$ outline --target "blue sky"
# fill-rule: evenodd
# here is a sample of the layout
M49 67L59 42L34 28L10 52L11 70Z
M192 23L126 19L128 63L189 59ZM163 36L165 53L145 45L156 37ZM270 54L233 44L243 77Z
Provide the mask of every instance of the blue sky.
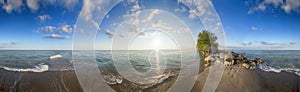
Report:
M181 35L191 35L195 40L197 35L201 30L208 29L203 24L200 19L194 17L193 14L197 15L203 12L208 12L209 10L205 8L200 8L199 12L195 12L180 4L175 0L142 0L140 1L130 0L121 3L114 7L104 18L102 22L98 21L91 21L98 17L89 18L89 16L101 9L100 4L104 4L100 0L90 1L74 0L0 0L0 49L28 49L39 50L72 49L73 33L80 30L74 30L81 25L76 25L80 13L94 25L98 31L96 37L95 43L96 49L112 49L113 40L120 39L124 39L124 33L128 33L133 30L130 26L142 31L146 25L154 24L167 32L171 30L175 31ZM224 0L211 0L212 3L219 16L225 36L220 38L226 41L225 47L229 49L243 49L288 50L300 50L300 0L236 0L232 1ZM166 36L155 31L151 32L142 32L131 44L134 49L141 49L145 48L151 49L151 46L161 49L175 49L174 42ZM139 13L137 25L136 23L135 14ZM142 24L143 19L149 18L145 24ZM130 22L132 25L128 24L121 25L122 22ZM159 39L149 39L158 36ZM88 7L83 9L84 5ZM134 34L126 34L130 36ZM180 25L183 23L187 25Z

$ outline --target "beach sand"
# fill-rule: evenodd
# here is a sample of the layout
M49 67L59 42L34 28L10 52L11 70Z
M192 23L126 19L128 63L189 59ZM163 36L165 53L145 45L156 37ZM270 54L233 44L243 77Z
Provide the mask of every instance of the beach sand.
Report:
M61 71L53 72L49 71L49 72L36 73L32 72L13 72L0 69L0 81L1 79L0 88L0 92L10 92L8 91L17 92L82 92L82 90L76 77L74 71L67 71L59 72Z
M263 71L259 69L253 70L243 68L241 65L235 65L233 66L227 66L224 71L221 81L216 90L218 92L263 92L267 91L272 92L282 92L282 91L286 92L299 91L300 86L299 85L299 76L292 73L284 72L279 73L267 72ZM80 86L75 74L74 71L49 71L40 73L26 72L13 72L0 69L0 92L10 92L8 91L19 92L81 92L83 91ZM142 90L134 84L129 82L130 81L125 80L120 84L115 84L110 86L118 92L140 91L151 92L164 92L176 81L176 77L171 77L162 83L147 89ZM209 72L209 67L204 70L204 71L200 73L192 92L199 92L201 91L207 76Z
M270 72L266 72L259 69L252 70L248 69L245 68L240 65L235 65L231 66L227 66L224 71L222 78L216 90L218 92L269 92L292 92L299 91L300 86L299 85L299 81L298 81L300 77L292 73L284 72L278 73ZM198 75L199 76L193 89L192 88L192 92L197 92L201 91L203 87L209 72L209 68L206 68L203 72Z

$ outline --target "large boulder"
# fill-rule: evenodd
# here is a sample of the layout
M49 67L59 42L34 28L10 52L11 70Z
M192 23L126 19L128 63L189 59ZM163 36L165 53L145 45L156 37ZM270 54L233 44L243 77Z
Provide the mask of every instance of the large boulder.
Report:
M251 62L250 65L250 69L256 69L256 63L255 62Z
M228 61L226 60L224 63L225 66L230 66L234 65L235 61L234 60Z
M208 56L204 58L205 63L206 62L209 62L211 58L211 56L209 54Z
M243 62L244 60L248 60L247 59L244 55L240 54L239 54L235 55L234 61L235 60L237 62Z
M261 60L263 59L257 58L253 61L260 64L261 64L265 61Z
M248 69L249 67L250 69L250 65L247 63L243 63L242 65L243 67Z

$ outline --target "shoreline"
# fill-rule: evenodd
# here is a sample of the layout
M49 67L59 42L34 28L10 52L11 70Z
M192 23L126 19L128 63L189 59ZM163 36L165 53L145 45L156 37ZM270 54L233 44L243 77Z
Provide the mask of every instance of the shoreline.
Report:
M214 64L221 64L225 65L225 69L223 73L222 78L216 90L217 92L224 91L231 91L235 92L240 91L273 91L277 92L286 91L299 91L300 85L299 81L300 77L297 74L283 70L280 72L265 71L259 68L258 62L263 62L256 60L246 60L242 58L246 58L240 54L236 53L238 55L232 55L235 57L231 60L238 60L238 62L227 60L222 63L218 62L217 63L218 59L214 59ZM60 71L29 72L25 72L11 71L0 68L0 92L18 91L22 91L41 92L39 91L48 92L55 92L59 91L66 92L81 92L83 91L78 81L74 70ZM122 78L122 83L107 84L117 92L138 91L152 92L155 91L167 91L173 84L177 78L176 74L173 76L169 76L161 82L153 85L146 84L146 88L138 84L134 83ZM194 86L191 92L197 92L202 91L203 86L209 73L210 65L206 67L200 67L205 69L198 73L198 77ZM107 72L99 70L101 72L108 75L105 77L117 76L116 73ZM219 59L221 55L217 55ZM229 57L222 57L227 59ZM246 63L249 66L245 66ZM115 81L117 79L112 79ZM47 89L46 91L43 89ZM252 63L255 62L255 64Z
M222 78L216 91L235 91L233 92L240 91L273 91L277 92L280 91L288 91L286 92L295 91L299 91L300 85L299 81L300 77L298 75L288 72L284 71L280 73L271 72L267 72L260 69L251 70L245 68L239 64L240 65L226 66L222 76ZM48 71L39 73L29 72L15 72L7 71L3 69L0 69L0 74L1 72L0 78L1 82L0 89L1 92L18 91L24 91L41 92L39 91L48 92L58 91L69 92L80 92L84 91L81 88L74 71L70 70L71 71ZM135 90L136 91L143 91L147 92L160 91L166 91L176 81L177 77L174 76L167 79L163 82L159 84L153 86L149 88L143 89L138 88L138 86L124 79L121 84L115 84L109 85L118 92L131 91ZM197 92L201 91L204 84L207 76L209 72L209 67L199 74L196 82L191 92ZM48 91L44 91L45 88Z
M218 92L239 92L244 91L248 92L248 91L252 92L253 91L258 92L256 91L262 92L260 91L266 92L264 91L276 92L280 92L284 91L285 92L289 92L300 91L299 81L300 77L297 75L292 73L286 72L277 73L273 72L267 72L257 68L258 69L252 70L244 68L242 65L232 65L234 66L229 66L225 67L225 69L223 73L222 78L216 90ZM209 67L199 74L196 83L193 89L192 88L192 92L201 92L209 72Z

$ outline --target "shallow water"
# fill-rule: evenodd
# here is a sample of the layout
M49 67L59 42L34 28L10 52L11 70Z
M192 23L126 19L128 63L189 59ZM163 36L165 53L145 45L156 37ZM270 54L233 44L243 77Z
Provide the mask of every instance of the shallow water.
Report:
M261 58L266 62L263 64L261 64L259 68L265 71L271 71L276 72L278 73L282 71L293 72L298 73L300 68L300 51L298 50L236 50L233 52L241 53L248 57L250 59Z
M174 50L154 51L150 50L140 51L139 50L133 51L113 51L118 54L122 56L117 56L111 57L113 56L111 51L102 50L100 51L95 51L95 60L104 78L108 84L114 84L119 83L123 80L121 76L116 69L114 62L119 61L124 62L127 60L129 61L132 67L126 67L129 68L134 68L137 72L144 73L153 70L160 73L157 75L149 76L148 81L140 81L141 88L147 88L160 83L166 79L177 74L181 64L181 55L180 51ZM6 50L4 51L0 51L0 68L10 71L19 72L36 72L36 73L48 71L61 71L74 70L73 66L72 55L72 51L68 50ZM156 79L160 76L161 78Z

